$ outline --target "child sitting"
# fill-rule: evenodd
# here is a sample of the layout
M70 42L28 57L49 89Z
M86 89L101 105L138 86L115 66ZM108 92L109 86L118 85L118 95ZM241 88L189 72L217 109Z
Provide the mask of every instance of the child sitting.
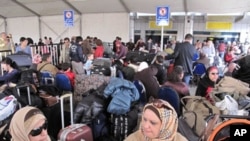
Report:
M71 70L71 65L68 63L63 63L62 65L61 63L61 68L63 72L64 74L65 72L65 74L69 79L72 87L74 87L74 83L75 75Z
M88 54L87 56L88 58L86 62L83 66L83 68L86 72L87 75L90 75L91 73L91 69L93 65L92 64L94 57L94 55L92 54Z

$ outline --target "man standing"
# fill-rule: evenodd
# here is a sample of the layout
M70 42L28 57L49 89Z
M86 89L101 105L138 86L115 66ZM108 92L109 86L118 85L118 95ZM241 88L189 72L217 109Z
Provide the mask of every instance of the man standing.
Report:
M83 38L81 36L77 36L76 39L75 43L72 44L70 48L70 55L72 63L73 72L77 74L84 74L85 72L83 68L83 63L84 65L87 60L87 58L85 54L83 54L82 46L81 45L83 41Z
M176 46L174 50L174 53L171 55L166 56L166 59L175 59L174 63L174 67L175 66L179 65L183 67L184 72L184 76L183 80L188 86L189 84L191 75L193 74L192 67L193 62L192 62L194 54L196 53L196 49L195 48L192 44L193 40L193 36L190 34L186 34L185 37L185 41L182 43L180 43L176 44Z
M63 63L70 63L70 58L69 54L70 50L70 44L71 46L70 40L67 36L65 39L64 37L64 42L62 46L62 51L60 57L60 61L58 62Z

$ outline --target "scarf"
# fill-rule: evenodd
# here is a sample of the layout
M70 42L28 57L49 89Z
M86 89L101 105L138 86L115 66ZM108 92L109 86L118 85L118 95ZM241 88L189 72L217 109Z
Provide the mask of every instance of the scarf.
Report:
M173 141L176 137L177 133L178 121L178 117L174 109L168 102L161 100L160 101L164 104L165 107L160 108L158 108L152 103L148 104L144 107L143 111L145 111L145 108L146 110L148 106L153 107L155 108L154 113L156 109L157 110L159 114L160 118L162 122L160 131L159 135L157 139L161 140L162 141ZM148 141L153 139L147 139L149 138L145 137L147 141ZM141 128L140 130L142 131L142 125L139 127Z
M36 108L29 106L27 106L23 108L18 110L14 115L11 121L9 130L12 137L12 140L10 141L30 141L28 136L31 131L37 123L38 122L43 119L46 119L44 115L43 115L41 111ZM50 141L50 139L48 135L48 140L46 141Z

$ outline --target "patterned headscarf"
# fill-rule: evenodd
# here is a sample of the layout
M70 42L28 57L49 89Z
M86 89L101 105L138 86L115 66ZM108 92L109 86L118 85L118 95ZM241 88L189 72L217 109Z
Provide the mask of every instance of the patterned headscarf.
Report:
M11 141L30 141L28 136L31 131L37 123L38 122L43 119L45 120L46 119L42 112L38 109L30 106L26 106L26 107L19 109L14 115L11 121L9 130L12 137ZM47 141L50 141L49 135Z
M172 141L174 140L177 133L178 122L178 118L177 113L176 113L174 108L166 101L160 99L154 100L155 101L144 106L143 112L144 111L147 109L152 109L152 107L154 108L153 112L159 112L155 114L158 116L159 116L162 123L159 135L157 139L167 141ZM159 105L163 105L163 107L159 108L158 109ZM142 130L142 127L141 128Z

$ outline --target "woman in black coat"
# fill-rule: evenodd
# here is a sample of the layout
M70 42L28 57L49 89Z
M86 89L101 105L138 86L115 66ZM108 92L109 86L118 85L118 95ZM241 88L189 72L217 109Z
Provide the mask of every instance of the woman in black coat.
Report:
M199 81L196 92L196 96L200 96L205 97L208 99L209 99L209 95L208 95L213 89L214 88L216 83L220 80L219 75L219 71L217 67L216 66L212 66L208 68L204 77Z

